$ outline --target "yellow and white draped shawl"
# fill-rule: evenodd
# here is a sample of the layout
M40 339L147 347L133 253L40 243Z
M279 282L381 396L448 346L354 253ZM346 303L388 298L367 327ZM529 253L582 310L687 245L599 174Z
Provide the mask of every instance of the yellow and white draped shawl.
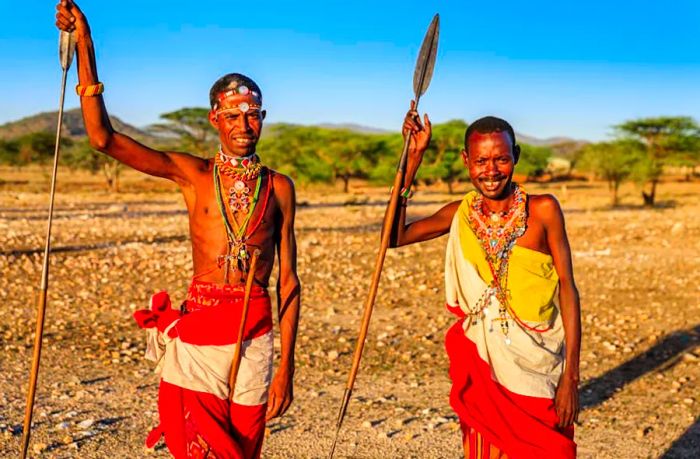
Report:
M499 302L494 296L482 303L485 307L475 315L471 310L476 308L492 281L492 275L482 249L468 222L469 205L477 193L473 191L465 196L453 219L446 250L445 279L446 302L449 308L459 308L466 316L463 327L466 337L475 344L480 358L490 366L495 381L513 393L534 397L553 398L564 363L564 332L556 300L558 279L551 256L515 245L510 256L507 286L511 295L510 306L524 323L532 327L544 328L551 327L546 332L534 332L525 328L509 315L509 345L501 330L498 320Z

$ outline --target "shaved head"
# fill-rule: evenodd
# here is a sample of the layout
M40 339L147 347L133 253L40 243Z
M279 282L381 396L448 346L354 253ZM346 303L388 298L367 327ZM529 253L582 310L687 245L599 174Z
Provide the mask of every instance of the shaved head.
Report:
M503 119L491 116L487 116L479 119L467 127L465 134L465 148L468 152L469 138L475 131L481 134L487 134L501 132L505 132L509 135L513 145L516 145L515 133L511 125Z

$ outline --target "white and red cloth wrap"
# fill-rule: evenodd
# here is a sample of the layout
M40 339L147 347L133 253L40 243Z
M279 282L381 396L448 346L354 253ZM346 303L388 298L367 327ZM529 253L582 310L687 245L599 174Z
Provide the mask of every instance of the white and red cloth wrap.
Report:
M558 421L553 400L563 364L563 328L560 316L557 312L551 329L543 333L528 331L511 319L509 330L510 344L507 344L498 322L491 323L491 319L498 318L499 305L497 299L492 297L485 307L486 316L472 323L468 304L474 307L488 286L472 262L465 256L460 239L460 230L467 230L463 212L457 212L452 223L447 245L445 271L446 303L448 310L461 318L447 331L445 346L450 359L450 374L453 384L450 395L450 402L462 424L478 431L487 440L511 458L572 458L576 456L576 446L573 440L573 428L561 430L556 427Z
M273 348L273 337L270 299L266 290L257 286L253 288L244 332L242 357L232 404L228 400L229 394L228 381L237 340L243 300L243 289L239 286L221 285L194 280L189 289L184 313L172 309L167 292L159 292L152 297L150 310L135 311L134 316L139 325L149 331L147 357L158 362L157 369L160 375L159 404L160 425L151 431L146 441L148 447L154 447L162 434L171 453L177 459L198 457L239 458L258 457L264 429L264 413L272 374Z

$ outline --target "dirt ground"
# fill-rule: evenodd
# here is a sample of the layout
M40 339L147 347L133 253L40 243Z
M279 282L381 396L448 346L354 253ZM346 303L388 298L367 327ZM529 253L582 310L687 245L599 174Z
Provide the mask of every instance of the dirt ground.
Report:
M700 283L700 183L665 183L660 186L658 209L642 209L638 190L631 185L622 188L622 207L609 209L605 184L573 183L527 185L528 192L556 194L565 211L582 305L582 411L576 437L581 458L699 457L700 453ZM107 194L98 177L60 170L48 308L32 438L32 458L169 457L162 445L153 453L142 448L145 434L156 422L157 377L143 357L145 337L130 315L145 306L151 293L167 288L176 302L183 298L191 273L187 220L182 199L169 183L126 173L120 194ZM363 361L335 457L344 458L460 458L460 428L448 402L449 383L443 337L454 319L443 307L443 264L445 237L425 244L389 251ZM296 230L299 244L299 269L303 290L303 307L299 333L294 404L286 416L269 424L263 456L273 458L314 458L327 456L378 243L378 232L387 194L386 189L355 187L350 195L327 189L300 189ZM34 329L36 296L41 270L48 184L45 172L0 169L0 300L0 457L15 457L19 448ZM420 191L408 209L411 218L428 215L450 200L460 198L437 189Z

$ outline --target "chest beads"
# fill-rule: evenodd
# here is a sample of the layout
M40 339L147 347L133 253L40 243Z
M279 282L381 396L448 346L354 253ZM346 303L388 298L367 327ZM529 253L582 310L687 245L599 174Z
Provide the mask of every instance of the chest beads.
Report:
M263 205L255 224L249 225L259 200L264 168L256 154L240 158L226 156L221 150L216 155L213 171L216 199L226 229L228 242L227 253L218 257L218 264L225 267L224 282L228 285L231 268L237 270L243 275L248 272L250 255L247 246L247 241L257 228L261 222L267 206L271 184L269 177ZM225 193L222 189L222 174L233 179L233 183ZM253 191L247 182L255 180Z
M492 280L489 286L477 302L476 306L472 311L472 324L476 323L482 310L485 316L488 312L487 305L493 297L499 302L499 317L491 319L500 323L500 327L505 339L506 345L512 342L509 336L509 311L514 314L509 304L511 297L510 291L507 284L509 259L516 241L520 237L525 233L527 227L526 194L518 184L512 184L513 190L513 200L511 205L505 212L491 212L484 204L483 196L479 195L473 199L470 205L468 216L468 223L484 251L486 260L492 275Z

